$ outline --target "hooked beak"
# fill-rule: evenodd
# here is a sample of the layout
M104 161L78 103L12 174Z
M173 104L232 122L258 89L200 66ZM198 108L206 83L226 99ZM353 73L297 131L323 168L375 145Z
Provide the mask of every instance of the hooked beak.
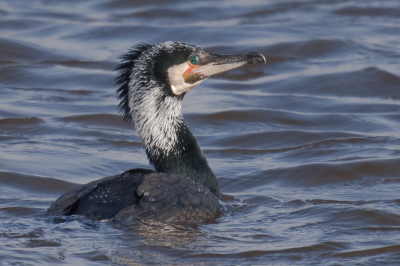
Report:
M192 71L189 72L203 76L203 78L207 78L216 74L220 73L243 66L249 64L266 63L266 58L260 53L256 52L252 52L247 54L229 55L223 55L211 54L204 58L200 58L200 65L194 66Z
M168 69L168 73L169 81L172 92L176 95L180 95L187 92L211 76L220 73L243 66L247 64L266 63L265 57L261 53L253 52L248 54L230 55L204 54L200 54L195 58L196 64L192 64L187 61L181 64L173 66Z

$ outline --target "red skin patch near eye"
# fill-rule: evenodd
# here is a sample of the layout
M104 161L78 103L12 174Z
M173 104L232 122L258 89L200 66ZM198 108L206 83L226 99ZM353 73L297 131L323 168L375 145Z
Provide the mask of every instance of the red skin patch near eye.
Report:
M183 73L183 77L184 76L188 74L193 72L196 68L201 67L198 65L189 65L189 68Z

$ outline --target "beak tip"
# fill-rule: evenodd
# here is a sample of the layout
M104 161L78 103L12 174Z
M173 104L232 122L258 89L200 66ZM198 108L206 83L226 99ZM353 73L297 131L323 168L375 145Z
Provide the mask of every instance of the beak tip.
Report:
M250 64L264 63L265 65L267 62L267 61L264 55L258 52L252 52L247 55L249 55L249 59L251 59L247 62Z
M262 58L265 65L266 65L267 62L265 56L263 55L264 54L258 53Z

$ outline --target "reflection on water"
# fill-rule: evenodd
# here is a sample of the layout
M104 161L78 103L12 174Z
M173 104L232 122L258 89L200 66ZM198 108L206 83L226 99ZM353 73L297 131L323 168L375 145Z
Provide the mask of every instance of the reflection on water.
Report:
M2 265L20 264L133 265L163 264L188 265L354 265L395 265L400 259L400 214L399 210L400 168L400 44L399 39L400 7L397 0L371 1L219 1L184 2L179 0L138 2L121 0L81 1L17 1L2 2L0 10L0 260ZM197 137L210 164L218 177L223 197L223 214L214 223L185 226L143 222L127 225L90 221L78 217L56 218L44 217L45 210L60 194L80 184L138 167L150 168L140 140L133 128L118 115L114 81L117 58L133 45L140 42L157 43L168 40L184 41L204 47L212 52L229 54L258 51L266 55L267 65L249 66L228 72L208 80L185 96L183 111L186 121Z

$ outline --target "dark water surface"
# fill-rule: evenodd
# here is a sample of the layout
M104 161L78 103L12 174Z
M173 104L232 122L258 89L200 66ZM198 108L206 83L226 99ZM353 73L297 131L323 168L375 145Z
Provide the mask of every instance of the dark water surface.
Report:
M45 1L7 0L0 3L0 265L100 265L397 265L400 261L400 5L399 0L260 1L135 1L121 0ZM157 43L170 40L186 41L206 48L215 53L263 52L269 61L267 65L250 66L229 72L207 81L186 95L183 107L185 119L197 137L210 164L218 177L224 198L224 214L213 223L184 227L159 224L138 223L130 228L73 217L63 220L44 217L45 209L62 193L80 184L138 167L149 167L140 139L131 125L126 124L118 114L114 83L116 58L137 42Z

